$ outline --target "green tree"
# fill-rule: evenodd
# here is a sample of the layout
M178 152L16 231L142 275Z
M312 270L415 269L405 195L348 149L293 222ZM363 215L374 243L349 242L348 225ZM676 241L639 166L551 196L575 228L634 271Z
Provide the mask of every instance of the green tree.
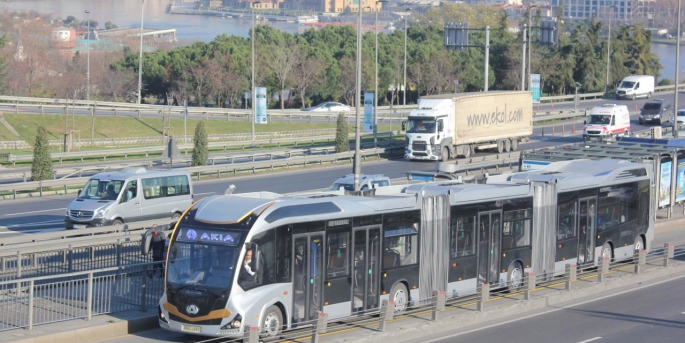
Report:
M110 21L107 21L105 24L105 29L108 30L114 29L118 28L118 26Z
M337 120L336 132L335 145L335 152L337 153L349 151L349 126L346 120L344 113L339 113Z
M48 133L47 129L41 125L38 129L33 154L34 156L31 169L31 176L33 181L50 180L53 175L53 166L49 150Z
M208 156L208 138L206 130L204 121L201 121L196 125L193 141L194 146L192 156L192 166L201 166L206 165L207 160Z

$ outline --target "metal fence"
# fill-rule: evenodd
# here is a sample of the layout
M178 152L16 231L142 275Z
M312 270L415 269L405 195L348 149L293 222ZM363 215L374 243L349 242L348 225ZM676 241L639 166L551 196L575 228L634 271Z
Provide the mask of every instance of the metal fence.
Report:
M40 277L13 281L4 281L0 283L0 331L22 328L32 329L34 325L38 325L83 318L89 320L92 316L131 310L145 310L156 307L163 292L163 279L159 274L151 275L153 263L140 264L87 271L65 275Z

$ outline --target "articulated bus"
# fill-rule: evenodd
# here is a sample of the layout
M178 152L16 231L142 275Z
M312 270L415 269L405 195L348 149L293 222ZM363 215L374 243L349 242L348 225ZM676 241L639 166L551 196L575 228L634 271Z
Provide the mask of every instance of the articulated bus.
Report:
M648 165L615 160L578 160L552 163L541 170L487 177L485 183L462 184L451 181L381 187L371 196L340 195L328 193L289 196L266 192L212 196L195 203L183 214L172 235L167 256L165 292L159 303L159 323L162 328L173 331L208 336L240 337L247 327L259 326L262 336L274 336L285 330L303 326L317 318L320 311L328 314L331 319L342 318L378 309L383 300L393 300L396 312L432 296L433 291L445 291L449 298L474 292L480 283L517 290L526 271L549 277L565 272L566 265L595 266L602 255L616 260L633 259L635 249L648 249L653 236L653 190L651 169Z

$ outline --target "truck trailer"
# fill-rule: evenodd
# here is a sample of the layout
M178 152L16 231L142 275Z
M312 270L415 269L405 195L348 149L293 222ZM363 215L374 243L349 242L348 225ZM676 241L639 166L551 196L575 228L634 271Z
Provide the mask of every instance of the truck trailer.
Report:
M404 126L406 132L405 159L414 160L439 160L443 161L460 156L467 158L478 150L492 149L500 153L516 150L520 141L531 136L533 128L532 92L524 91L500 91L498 92L478 92L424 96L418 100L418 109L412 110Z

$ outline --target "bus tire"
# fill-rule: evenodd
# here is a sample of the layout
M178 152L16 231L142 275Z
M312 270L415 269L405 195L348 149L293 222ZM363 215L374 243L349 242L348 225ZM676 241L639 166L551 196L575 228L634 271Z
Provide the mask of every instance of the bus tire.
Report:
M641 235L638 235L635 240L634 245L634 254L637 255L640 250L645 250L645 246L643 238Z
M390 300L394 301L395 305L395 312L401 312L406 310L409 298L409 294L406 287L403 283L399 282L394 285L390 293Z
M507 276L507 283L509 292L512 293L519 291L523 284L523 270L522 265L518 262L512 262L509 266Z
M604 243L601 250L601 258L608 257L610 262L611 260L612 262L613 256L612 246L607 242L608 243Z
M283 315L279 307L275 305L273 305L266 309L264 316L262 318L260 326L263 337L274 337L278 336L282 332L283 324Z

